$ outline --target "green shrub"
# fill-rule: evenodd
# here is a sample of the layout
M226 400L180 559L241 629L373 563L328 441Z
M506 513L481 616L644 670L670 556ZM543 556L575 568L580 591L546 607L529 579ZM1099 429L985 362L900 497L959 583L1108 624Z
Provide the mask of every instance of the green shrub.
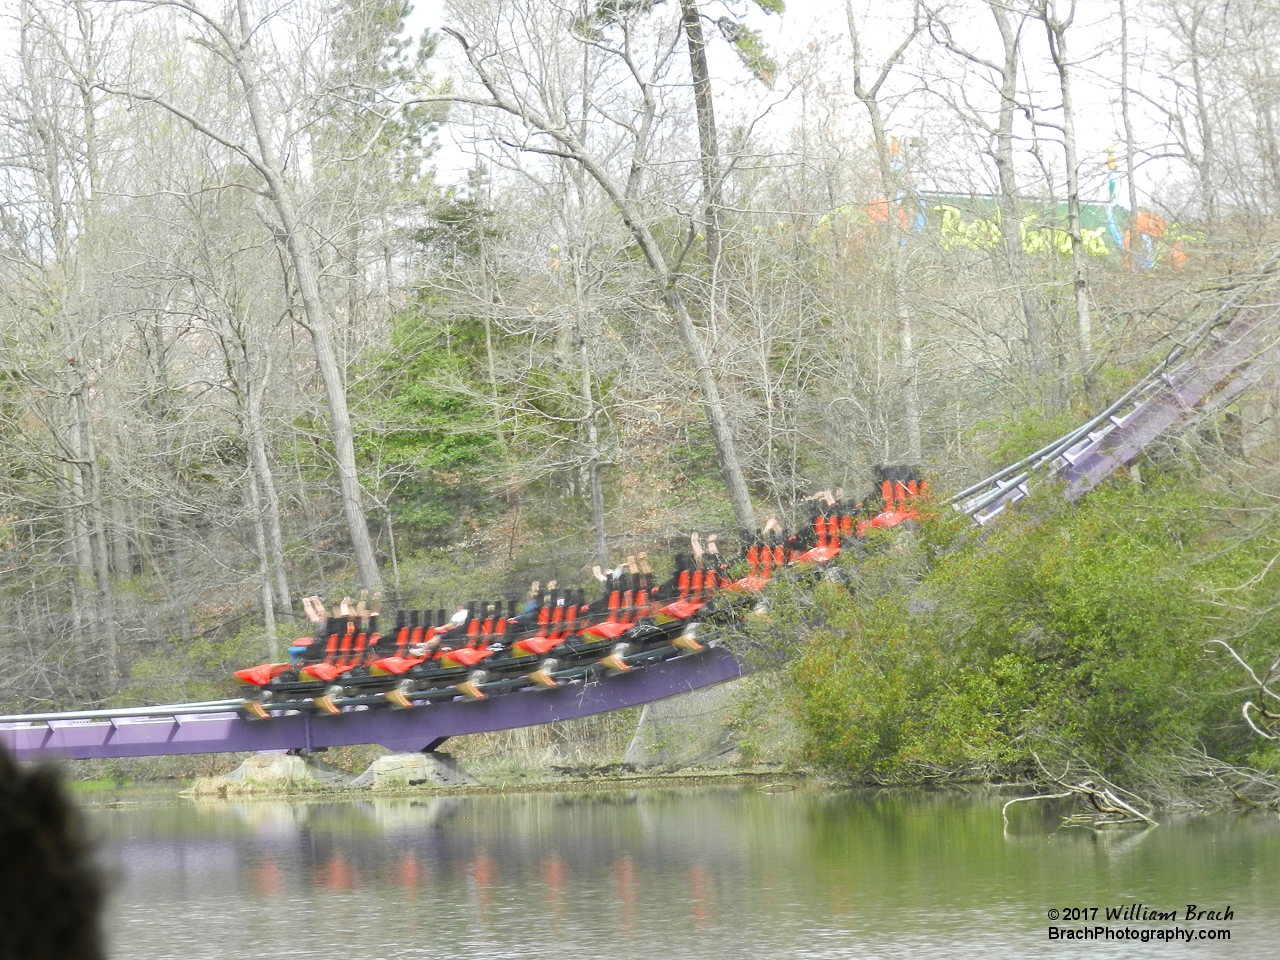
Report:
M915 779L939 775L1006 776L1029 768L1033 752L1045 759L1072 755L1110 772L1197 743L1229 762L1257 761L1258 742L1238 722L1240 671L1204 640L1232 634L1265 649L1275 630L1276 573L1240 589L1265 563L1274 521L1242 529L1243 504L1197 486L1186 478L1171 478L1141 486L1121 482L1072 505L1050 490L979 531L948 517L925 520L919 536L907 534L844 565L848 589L827 585L822 615L805 617L784 602L777 606L768 628L777 635L805 638L790 668L810 760L860 778Z

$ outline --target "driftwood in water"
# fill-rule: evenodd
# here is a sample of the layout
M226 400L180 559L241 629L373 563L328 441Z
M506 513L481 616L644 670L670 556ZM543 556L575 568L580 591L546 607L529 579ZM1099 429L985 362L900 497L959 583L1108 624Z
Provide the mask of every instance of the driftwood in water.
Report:
M1074 796L1086 799L1094 809L1093 813L1065 818L1065 823L1098 826L1113 824L1144 824L1150 826L1159 825L1155 820L1121 797L1120 793L1129 793L1095 776L1103 785L1098 785L1093 778L1074 783L1066 782L1066 771L1059 777L1051 775L1036 756L1037 763L1047 778L1061 788L1061 792L1042 794L1016 798L1005 803L1002 808L1003 823L1008 826L1008 810L1013 804L1040 800L1063 799ZM1146 805L1144 801L1130 793L1134 800Z

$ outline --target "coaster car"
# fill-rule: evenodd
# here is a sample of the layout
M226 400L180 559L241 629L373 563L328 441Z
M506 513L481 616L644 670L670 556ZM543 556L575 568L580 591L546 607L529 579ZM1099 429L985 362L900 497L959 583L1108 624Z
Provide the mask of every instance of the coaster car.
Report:
M746 574L731 580L717 553L705 555L703 565L678 556L675 571L666 583L654 585L648 572L610 577L600 598L587 604L584 591L549 591L519 614L517 601L471 602L451 617L444 611L399 610L392 632L379 634L376 611L362 622L358 617L331 617L322 636L300 639L294 646L295 662L263 664L235 671L235 680L249 689L244 711L251 717L266 718L272 710L313 709L336 715L348 706L389 704L401 708L462 696L472 700L529 687L551 688L601 672L620 673L653 660L698 653L709 640L699 639L699 629L711 623L731 622L759 603L754 599L784 568L802 572L831 564L844 547L875 529L890 529L916 517L928 487L914 467L876 467L877 490L862 503L813 502L813 523L782 542L752 544L745 550Z

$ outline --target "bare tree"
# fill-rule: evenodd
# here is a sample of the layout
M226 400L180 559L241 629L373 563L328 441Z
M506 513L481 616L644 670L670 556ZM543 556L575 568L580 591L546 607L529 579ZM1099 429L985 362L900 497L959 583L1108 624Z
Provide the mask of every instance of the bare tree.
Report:
M248 0L237 0L234 9L219 17L190 2L145 5L148 9L175 8L199 33L202 44L228 65L244 99L251 144L241 139L238 131L220 128L167 95L113 84L101 84L105 90L143 102L153 103L187 123L190 127L242 158L258 174L278 219L278 236L289 257L326 396L343 509L361 582L368 589L381 590L382 582L368 529L354 451L354 437L343 374L336 355L313 250L308 240L308 226L298 209L295 186L276 145L278 117L270 110L264 96L266 86L258 46L263 42L262 23L251 18Z
M543 63L506 56L494 37L469 37L454 26L444 30L458 42L474 75L488 97L451 96L454 101L499 111L519 121L528 131L520 148L530 153L566 158L581 166L605 194L632 235L656 281L661 299L693 364L695 380L736 521L743 531L754 531L756 524L753 506L713 361L681 289L680 265L688 248L687 243L673 264L642 208L639 190L650 163L657 115L656 89L669 70L675 34L664 36L646 70L641 64L633 15L616 20L617 42L602 37L578 36L571 42L587 43L616 63L635 86L639 107L632 119L615 118L600 110L603 119L630 133L628 172L614 172L610 157L597 152L581 139L576 125L565 117L561 102L547 96L563 79L543 72ZM562 43L570 38L562 35L556 39Z
M918 376L912 315L906 292L906 248L909 231L895 215L895 202L907 201L905 209L914 207L895 172L890 151L881 99L883 87L923 28L922 9L918 2L914 6L910 30L881 65L873 80L868 84L864 78L863 55L859 27L851 0L846 0L846 18L853 49L853 80L855 96L865 105L871 125L881 186L885 200L885 254L890 266L889 300L898 325L898 362L903 393L904 416L907 436L907 455L914 464L922 460L921 417L917 383ZM906 215L914 220L915 209Z
M936 12L930 14L930 28L943 46L965 62L982 70L996 89L998 102L994 124L973 110L968 114L984 131L990 141L997 172L997 195L1001 219L1000 230L1005 257L1025 323L1030 356L1030 370L1033 380L1043 383L1047 372L1047 343L1040 303L1025 262L1022 233L1023 225L1022 204L1015 163L1015 116L1019 108L1019 82L1023 31L1030 16L1029 11L1012 8L1002 0L984 0L995 24L1000 43L998 59L987 58L964 47L954 39L948 23Z
M1079 172L1076 144L1075 113L1071 82L1071 64L1068 53L1067 34L1076 14L1076 0L1071 0L1070 8L1065 17L1059 15L1053 0L1044 0L1039 12L1046 29L1050 53L1059 78L1062 115L1061 130L1066 171L1068 218L1073 274L1073 288L1077 325L1077 340L1086 392L1091 389L1093 354L1093 338L1088 283L1085 273L1086 252L1081 231Z
M1129 207L1127 233L1131 249L1136 242L1134 223L1138 210L1137 190L1135 172L1137 150L1131 113L1130 21L1125 0L1119 0L1120 34L1120 49L1121 53L1119 93L1125 144L1125 173ZM1130 271L1137 271L1138 259L1130 252L1128 262Z

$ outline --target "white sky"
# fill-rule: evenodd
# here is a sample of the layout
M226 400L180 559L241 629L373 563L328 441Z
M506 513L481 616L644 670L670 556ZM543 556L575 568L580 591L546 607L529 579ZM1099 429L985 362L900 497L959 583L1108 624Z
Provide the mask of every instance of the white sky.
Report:
M1081 0L1069 38L1077 116L1076 127L1084 199L1106 200L1106 149L1120 143L1118 107L1112 105L1119 76L1119 10L1114 0ZM704 3L704 9L713 19L725 13L747 14L748 23L764 32L771 50L779 63L817 62L818 77L827 90L841 86L851 99L850 51L843 0L788 0L786 14L768 17L747 1ZM718 118L755 115L770 95L746 74L712 26L710 52L716 84ZM855 0L855 11L863 15L864 55L874 68L903 34L911 6L894 0ZM1052 106L1059 104L1058 77L1048 56L1042 25L1034 21L1026 26L1025 61L1037 91L1036 102ZM948 109L937 99L916 95L890 117L890 132L909 137L952 120ZM970 3L953 7L949 13L957 41L969 49L990 51L995 26L984 4ZM474 161L445 128L441 134L441 149L434 159L441 183L459 183ZM803 98L795 92L773 108L763 126L778 147L785 145L788 130L796 124ZM414 31L443 24L442 0L419 0L410 22ZM1166 163L1144 167L1137 179L1141 188L1182 174L1182 169ZM466 76L465 64L458 64L451 40L443 38L438 72ZM847 122L851 137L864 143L869 135L862 106L854 102L850 107ZM1133 99L1138 143L1149 143L1160 134L1139 112L1140 101ZM1131 25L1132 64L1141 63L1139 47L1150 42L1140 29ZM1045 154L1060 176L1063 165L1060 145L1045 144ZM986 89L975 72L969 77L974 91ZM1117 184L1118 199L1125 203L1126 188L1122 181ZM789 85L784 80L776 84L773 99ZM950 58L945 70L958 73L959 65ZM914 82L907 72L899 73L903 85ZM1061 119L1056 111L1043 116L1051 121ZM1131 84L1141 83L1135 71Z

